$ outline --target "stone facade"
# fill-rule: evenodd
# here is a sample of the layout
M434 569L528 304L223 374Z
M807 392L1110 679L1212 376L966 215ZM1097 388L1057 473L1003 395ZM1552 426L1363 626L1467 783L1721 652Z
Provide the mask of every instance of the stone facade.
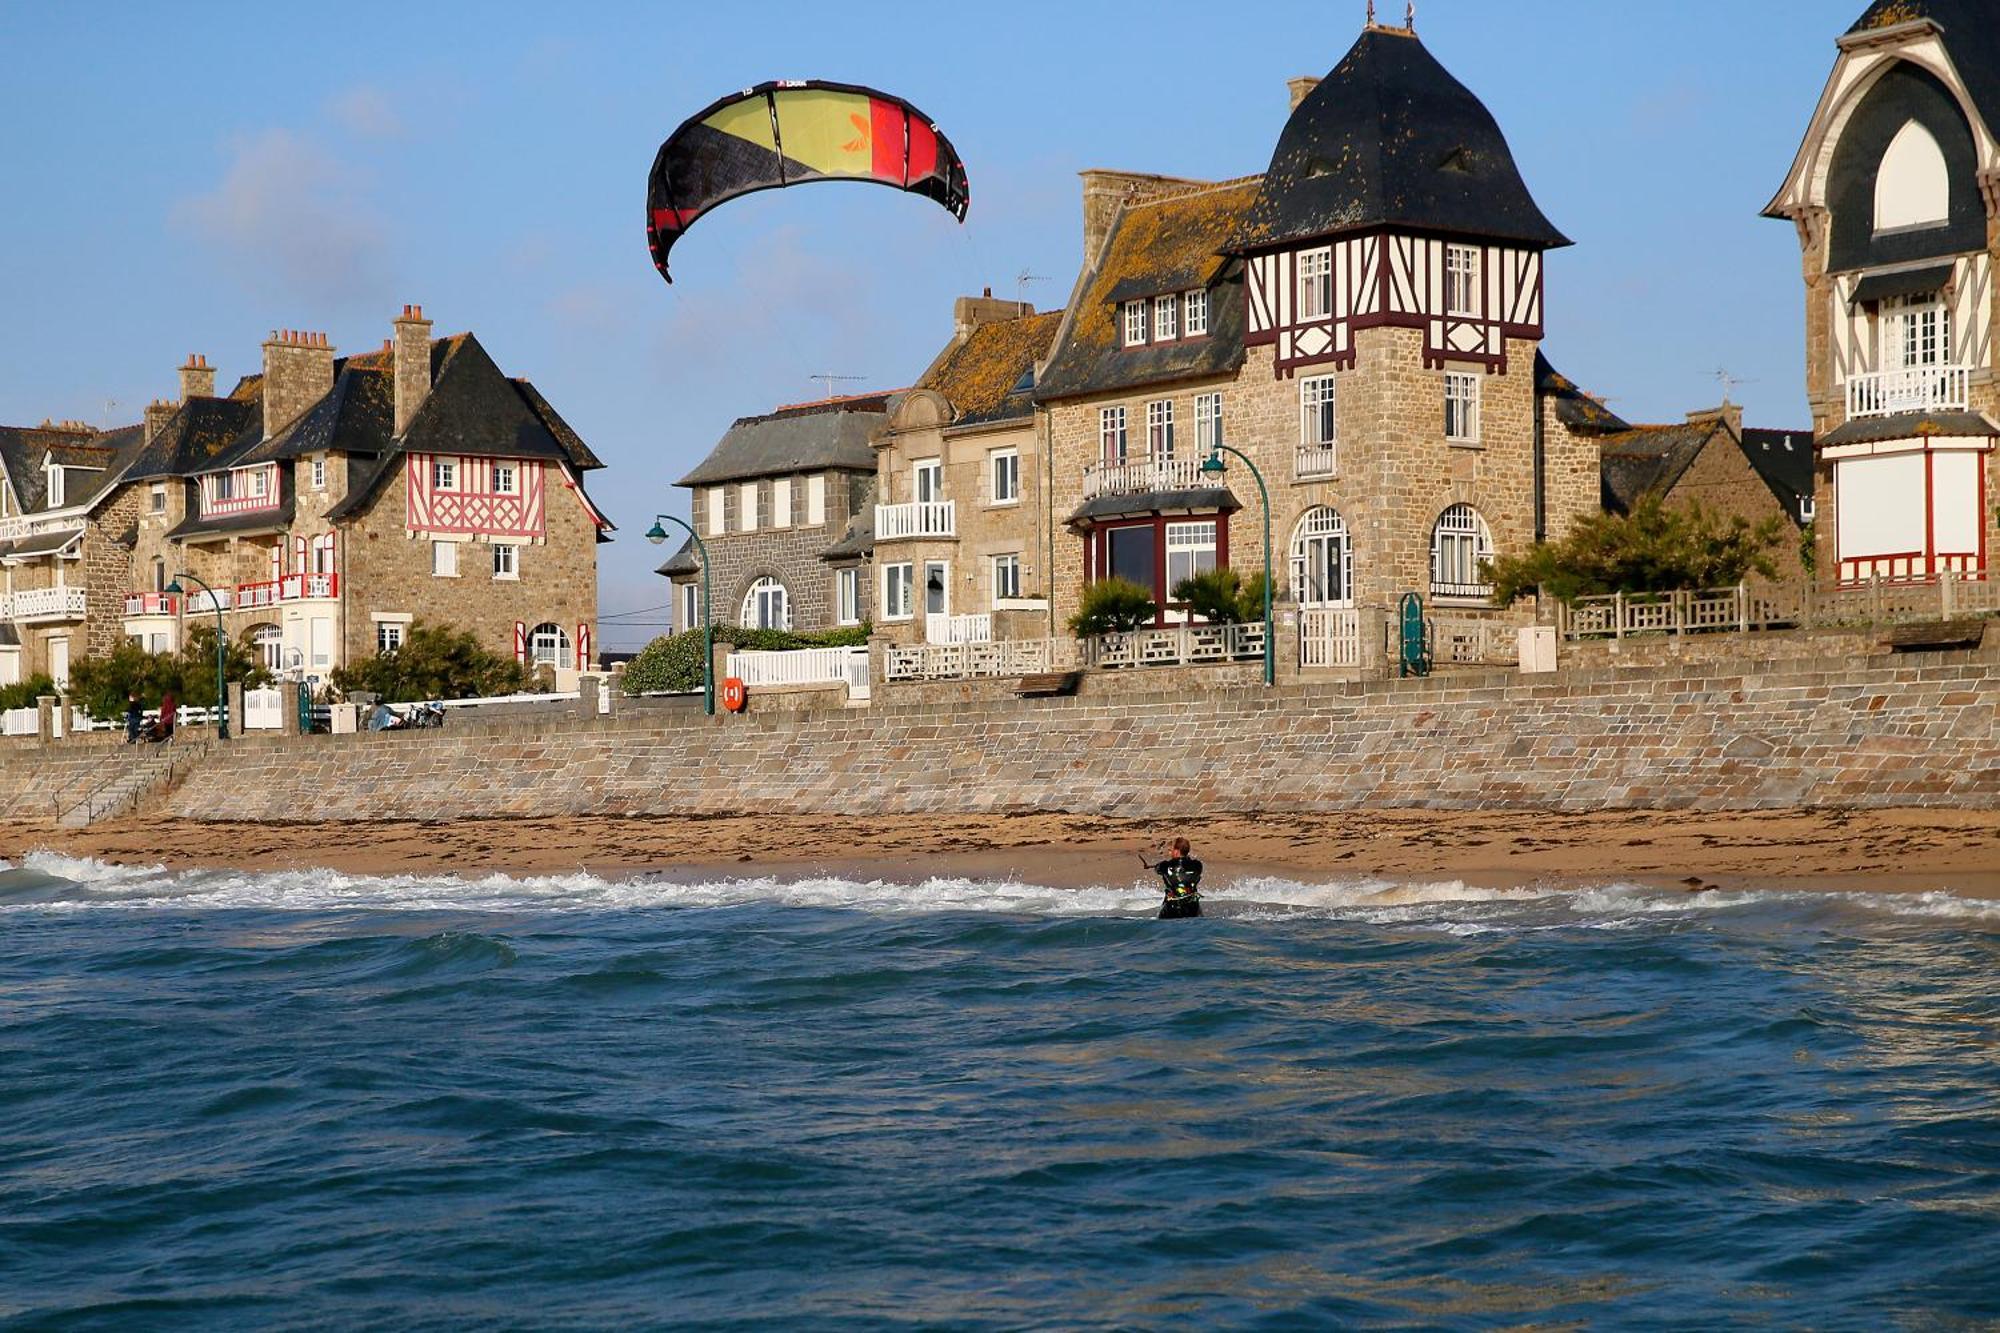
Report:
M835 628L834 573L820 557L846 530L851 517L873 506L876 483L874 474L841 468L752 478L692 489L692 520L701 534L713 565L710 572L715 622L742 625L745 599L760 579L776 579L786 590L792 629L803 632ZM825 490L824 521L810 522L808 489L811 476L822 477ZM778 485L790 484L790 520L782 526L775 522ZM745 485L756 489L757 526L746 531L743 525ZM721 491L724 530L718 533L710 527L711 495ZM698 573L673 577L674 587L701 586ZM676 627L681 629L681 600L676 593ZM864 604L861 619L869 616Z

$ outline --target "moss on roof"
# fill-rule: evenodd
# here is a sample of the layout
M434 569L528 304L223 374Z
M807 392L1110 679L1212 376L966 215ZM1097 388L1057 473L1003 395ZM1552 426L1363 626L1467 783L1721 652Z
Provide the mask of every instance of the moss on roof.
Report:
M1032 415L1032 389L1019 389L1022 379L1047 352L1059 326L1062 312L1056 311L985 324L975 329L919 387L935 390L950 403L955 424L978 424Z

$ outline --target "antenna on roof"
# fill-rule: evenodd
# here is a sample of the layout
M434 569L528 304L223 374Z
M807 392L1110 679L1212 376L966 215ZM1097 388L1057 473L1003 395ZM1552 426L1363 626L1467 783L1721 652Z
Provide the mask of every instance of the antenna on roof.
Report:
M1718 368L1714 373L1714 377L1723 385L1723 405L1731 405L1731 394L1735 386L1758 383L1758 380L1735 377L1725 369Z
M833 384L838 381L860 381L866 378L862 376L831 373L816 373L808 376L809 379L823 382L824 388L823 397L830 399L834 397Z
M1015 278L1017 290L1017 300L1026 300L1026 288L1032 283L1045 282L1052 280L1047 276L1033 274L1028 268L1024 268Z
M115 418L115 410L119 405L118 401L108 397L104 403L104 430L112 429Z

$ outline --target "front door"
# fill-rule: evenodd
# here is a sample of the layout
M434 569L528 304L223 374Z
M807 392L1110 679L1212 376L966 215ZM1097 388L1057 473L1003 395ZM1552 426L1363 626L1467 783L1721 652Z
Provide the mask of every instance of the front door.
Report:
M69 681L70 643L68 637L52 638L47 641L49 674L55 685L59 687L66 687Z

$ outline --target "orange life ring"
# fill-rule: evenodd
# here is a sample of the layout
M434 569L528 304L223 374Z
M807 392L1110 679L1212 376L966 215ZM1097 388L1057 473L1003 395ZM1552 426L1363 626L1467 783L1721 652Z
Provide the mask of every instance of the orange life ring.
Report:
M741 678L729 677L723 683L721 696L724 708L731 712L742 712L747 701L747 691L745 683Z

